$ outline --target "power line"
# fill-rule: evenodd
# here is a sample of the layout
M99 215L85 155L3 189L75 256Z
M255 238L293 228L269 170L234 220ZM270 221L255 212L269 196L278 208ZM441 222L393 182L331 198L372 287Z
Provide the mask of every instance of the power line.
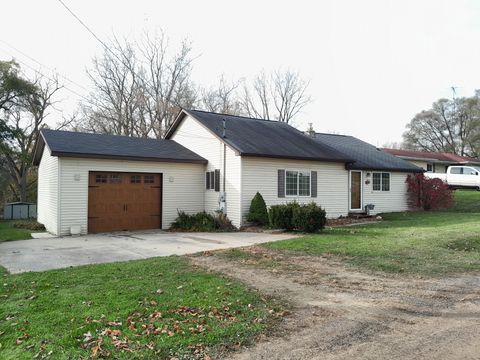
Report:
M66 76L51 68L43 64L34 58L5 41L1 39L0 40L0 41L12 49L41 66L55 73L59 76L63 77L64 79L77 86L87 91L89 91L86 87L72 80Z
M57 81L57 80L47 75L46 75L39 70L34 68L20 59L16 59L14 55L8 51L6 51L4 47L3 50L8 53L13 57L15 58L15 60L19 62L33 71L38 73L51 81ZM86 97L73 90L65 85L63 85L63 88L80 97L86 101L92 104L92 102Z
M63 7L85 28L105 49L107 51L113 55L118 61L123 64L124 62L115 52L110 49L108 45L97 36L95 32L82 21L62 0L58 0ZM140 73L136 72L136 76L145 83L149 83Z
M107 49L108 49L108 47L92 30L75 14L62 0L58 0L67 11L84 27L89 33Z

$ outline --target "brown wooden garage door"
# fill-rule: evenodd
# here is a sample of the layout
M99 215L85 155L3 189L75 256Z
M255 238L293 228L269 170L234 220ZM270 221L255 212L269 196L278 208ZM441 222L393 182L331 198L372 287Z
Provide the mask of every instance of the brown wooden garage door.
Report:
M88 231L92 233L125 230L132 230L161 228L162 188L162 174L129 173L89 172L88 214Z

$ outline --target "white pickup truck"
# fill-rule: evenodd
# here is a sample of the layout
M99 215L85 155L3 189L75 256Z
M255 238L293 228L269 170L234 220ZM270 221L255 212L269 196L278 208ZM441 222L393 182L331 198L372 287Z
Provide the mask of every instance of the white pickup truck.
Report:
M431 178L438 178L442 180L447 183L449 187L457 189L460 188L471 188L475 189L480 190L480 167L468 166L449 166L446 173L425 173L425 176Z

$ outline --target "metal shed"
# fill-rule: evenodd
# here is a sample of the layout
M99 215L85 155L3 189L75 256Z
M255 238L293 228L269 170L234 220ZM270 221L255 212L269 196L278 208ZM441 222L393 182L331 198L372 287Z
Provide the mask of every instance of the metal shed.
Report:
M23 219L36 218L37 214L37 208L36 204L24 202L14 202L5 204L4 211L4 220Z

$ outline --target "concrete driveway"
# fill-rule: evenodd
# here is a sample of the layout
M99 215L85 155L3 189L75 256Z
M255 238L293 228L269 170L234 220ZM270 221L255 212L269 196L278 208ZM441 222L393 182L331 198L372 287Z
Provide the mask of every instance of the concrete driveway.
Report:
M230 233L173 233L154 230L156 231L128 232L97 234L75 237L44 238L16 241L9 241L0 243L0 264L12 273L18 273L30 271L41 271L81 265L141 259L160 256L181 255L205 251L246 246L261 243L291 238L295 235L238 232Z

